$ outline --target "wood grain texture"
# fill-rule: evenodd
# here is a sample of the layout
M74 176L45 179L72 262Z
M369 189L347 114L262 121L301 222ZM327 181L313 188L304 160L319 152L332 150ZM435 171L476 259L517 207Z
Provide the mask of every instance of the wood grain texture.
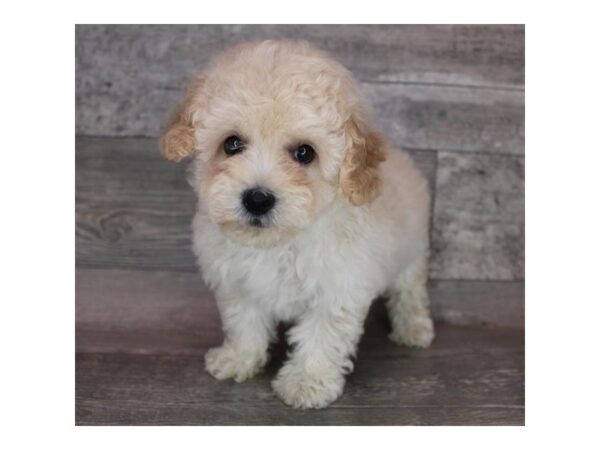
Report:
M195 271L196 265L191 249L191 221L195 208L195 198L192 188L186 181L185 164L170 163L160 157L157 142L152 139L116 139L78 138L76 142L76 260L77 266L102 267L124 267L140 269L162 269Z
M491 355L484 351L440 356L401 354L389 355L383 360L368 359L362 350L356 372L348 378L344 395L328 409L315 411L297 411L284 406L271 390L270 381L280 362L271 363L267 372L241 384L230 381L217 382L204 371L202 357L178 355L80 354L76 357L76 424L81 425L524 425L522 353L518 350L497 350Z
M169 67L194 69L208 63L213 56L240 42L283 38L308 40L338 58L362 80L422 82L444 82L458 84L462 81L471 85L522 86L524 82L524 43L525 27L520 25L355 25L77 25L76 30L76 51L78 66L101 69L108 62L123 65L115 69L130 73L137 67L152 68ZM95 54L102 60L92 60L91 54Z
M154 353L185 354L201 354L209 347L219 344L222 339L221 324L213 295L203 283L199 274L151 271L77 269L76 274L76 347L78 352L122 352L143 354ZM434 317L438 323L515 328L522 329L524 325L524 301L523 282L483 282L435 281L430 284L430 293ZM367 323L377 322L382 336L388 324L379 301L373 312L368 318Z
M525 201L524 196L524 158L504 155L463 154L440 152L438 156L438 170L433 222L431 272L434 278L511 280L524 278Z
M497 154L511 154L520 155L524 153L524 93L519 91L484 91L459 87L375 84L366 84L361 87L373 105L375 116L375 122L393 142L404 148L431 149L452 152L477 152Z
M290 25L118 26L93 25L76 27L76 129L79 134L157 136L170 110L179 100L189 79L214 56L235 43L246 40L283 37L304 38L327 50L348 67L362 84L367 98L373 103L379 126L401 146L452 151L481 151L501 153L523 153L524 81L524 26L442 26L354 25L314 26Z
M195 207L195 196L191 187L186 180L186 163L175 164L161 158L156 140L144 138L109 138L77 137L76 144L76 262L78 267L152 269L195 272L197 266L191 250L191 222ZM435 151L410 151L411 155L428 179L431 186L435 186L435 172L436 162Z
M508 281L482 280L471 281L463 280L430 280L429 287L430 296L432 300L432 311L436 320L446 323L461 325L473 325L511 327L525 329L525 283L521 280Z
M283 334L271 350L272 358L264 373L245 383L219 382L211 378L203 369L203 355L208 348L222 342L220 321L212 298L197 277L192 274L98 270L77 270L77 292L76 422L81 425L90 424L156 425L161 424L220 425L477 425L522 425L524 420L524 376L523 331L518 329L449 326L437 323L437 337L430 349L420 350L397 346L388 339L389 326L383 304L377 301L370 311L359 348L355 371L348 379L344 395L330 408L320 411L295 411L284 406L271 391L270 382L286 358L287 348Z

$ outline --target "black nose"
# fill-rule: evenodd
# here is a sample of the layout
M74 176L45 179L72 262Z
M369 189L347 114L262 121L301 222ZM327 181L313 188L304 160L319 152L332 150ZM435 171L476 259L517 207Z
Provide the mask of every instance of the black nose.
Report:
M275 196L269 192L260 188L255 188L244 191L242 198L242 202L247 211L252 214L258 216L265 214L272 209L276 201Z

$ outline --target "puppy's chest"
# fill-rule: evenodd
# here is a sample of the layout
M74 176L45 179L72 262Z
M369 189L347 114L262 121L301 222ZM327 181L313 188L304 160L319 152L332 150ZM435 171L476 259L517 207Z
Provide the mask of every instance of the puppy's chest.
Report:
M315 272L310 260L306 255L293 247L279 252L274 252L269 256L260 259L257 268L260 273L267 273L266 280L260 283L253 283L254 275L252 274L247 278L244 285L251 297L253 293L258 296L255 300L261 303L270 309L283 320L288 320L301 313L306 306L316 297L319 274Z
M206 276L218 287L242 302L253 302L269 310L282 320L289 320L299 315L318 294L318 287L321 283L324 272L316 253L296 245L292 245L271 249L256 249L228 245L225 249L221 248L220 258L206 258L202 266Z

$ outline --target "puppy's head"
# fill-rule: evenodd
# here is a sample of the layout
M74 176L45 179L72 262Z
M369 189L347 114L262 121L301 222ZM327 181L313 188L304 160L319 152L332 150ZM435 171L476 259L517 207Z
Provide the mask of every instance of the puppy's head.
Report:
M216 224L232 238L252 246L273 246L293 236L300 230L308 226L340 196L355 206L374 200L379 190L378 165L384 158L381 140L367 125L361 101L350 73L344 68L304 42L266 41L256 44L244 44L222 55L192 83L184 100L174 112L161 140L162 153L166 158L177 161L194 154L194 182L200 197L200 204Z

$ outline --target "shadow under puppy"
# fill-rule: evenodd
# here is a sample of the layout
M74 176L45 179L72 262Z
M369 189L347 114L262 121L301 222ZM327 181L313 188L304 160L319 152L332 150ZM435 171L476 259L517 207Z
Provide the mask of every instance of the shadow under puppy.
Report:
M429 196L427 182L404 151L391 148L369 125L364 103L348 70L305 42L266 41L240 45L219 57L191 83L186 97L174 112L161 141L162 154L171 161L194 155L193 182L199 201L193 224L194 247L205 281L215 293L224 328L225 342L206 353L206 368L215 378L243 381L257 374L268 361L268 349L280 320L294 323L287 336L293 349L271 386L286 404L301 408L323 408L342 395L346 374L353 369L352 361L370 304L378 295L386 295L392 326L391 339L403 345L428 347L434 336L426 289L428 252Z

